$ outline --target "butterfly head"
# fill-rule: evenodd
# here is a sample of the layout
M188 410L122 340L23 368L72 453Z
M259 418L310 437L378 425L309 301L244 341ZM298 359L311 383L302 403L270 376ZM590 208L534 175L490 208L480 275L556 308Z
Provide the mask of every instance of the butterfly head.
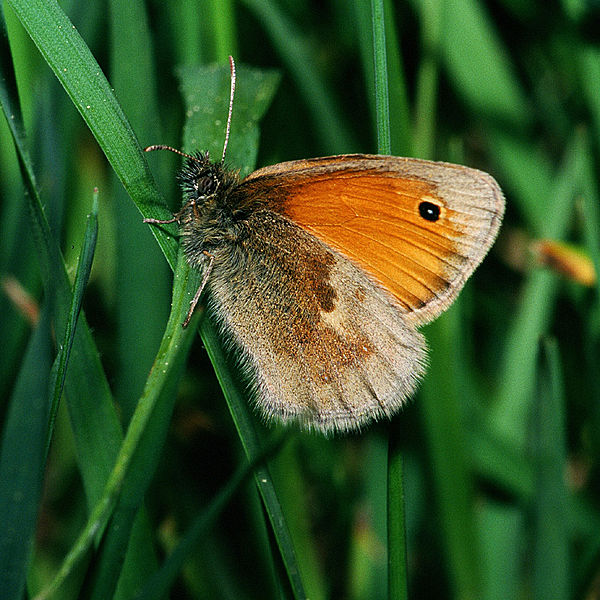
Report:
M201 219L203 215L209 216L215 210L225 208L228 192L240 181L237 173L229 169L220 161L212 162L207 151L190 155L181 170L178 177L184 196L184 203L181 213L181 221Z

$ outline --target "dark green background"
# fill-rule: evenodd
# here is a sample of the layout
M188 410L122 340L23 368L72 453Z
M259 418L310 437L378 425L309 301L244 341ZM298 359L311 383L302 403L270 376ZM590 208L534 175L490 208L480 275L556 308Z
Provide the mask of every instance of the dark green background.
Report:
M491 172L506 193L507 213L498 241L450 311L424 330L431 348L429 370L418 394L402 414L359 435L330 439L294 432L269 465L270 483L280 504L295 562L282 559L264 508L251 480L190 551L172 597L191 598L266 598L303 589L310 598L383 598L387 593L386 487L388 438L398 439L403 458L410 598L575 598L588 593L598 575L600 542L599 470L599 286L587 287L536 264L529 245L540 237L567 241L599 265L598 154L600 135L600 10L593 1L385 1L392 153L461 163ZM181 203L175 177L180 159L168 153L141 155L136 144L164 143L188 149L197 127L188 121L178 73L188 82L199 65L216 64L227 91L229 53L238 61L240 105L235 107L230 161L239 167L263 166L284 160L339 153L377 151L370 2L361 1L217 0L61 2L62 6L110 82L123 113L87 61L67 59L77 44L30 0L4 3L10 49L1 49L4 74L13 58L33 174L50 229L40 238L6 123L0 125L0 280L15 279L42 309L35 330L5 293L0 294L0 409L3 420L1 506L14 509L14 471L28 481L29 517L0 525L13 546L0 544L0 582L26 570L31 596L48 585L80 532L114 461L121 437L141 395L165 329L171 301L171 277L165 255L174 263L174 237L161 237L163 253L140 214L166 214L161 195L172 209ZM118 597L131 598L246 458L203 343L197 338L181 381L167 439L147 456L150 484L130 544L147 552L142 563L123 563L108 539L77 573L57 598L94 597L106 583L103 559L120 564ZM98 356L73 353L83 381L61 403L39 500L47 423L46 382L65 326L57 329L60 277L42 259L44 243L60 244L72 281L95 186L99 189L99 236L84 308ZM195 92L200 99L223 98L203 120L209 138L198 144L219 156L228 96L199 78ZM245 85L255 94L275 94L256 131L251 100L243 100ZM252 84L246 66L262 70L273 88ZM222 363L239 390L245 386L234 365ZM262 445L278 432L255 425ZM79 104L78 92L99 102ZM16 97L5 82L1 94ZM290 586L289 569L300 571Z

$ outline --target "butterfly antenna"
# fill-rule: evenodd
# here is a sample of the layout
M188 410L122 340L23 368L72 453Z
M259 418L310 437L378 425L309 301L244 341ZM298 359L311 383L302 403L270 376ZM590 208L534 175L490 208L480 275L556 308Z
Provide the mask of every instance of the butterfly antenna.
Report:
M199 162L203 162L196 156L190 155L167 145L159 144L157 145L152 145L145 148L144 149L145 152L149 152L157 150L167 150L187 158Z
M231 76L230 99L225 138L221 162L224 163L230 132L232 115L234 95L235 91L236 79L236 74L235 63L233 57L229 56L230 67L231 71Z
M233 57L229 56L230 67L231 71L231 77L230 98L228 114L223 151L221 162L224 162L230 134L234 95L236 82L236 74L235 63ZM202 162L198 157L183 152L168 145L159 144L149 146L143 149L145 152L149 152L157 150L167 150L187 158L198 162Z

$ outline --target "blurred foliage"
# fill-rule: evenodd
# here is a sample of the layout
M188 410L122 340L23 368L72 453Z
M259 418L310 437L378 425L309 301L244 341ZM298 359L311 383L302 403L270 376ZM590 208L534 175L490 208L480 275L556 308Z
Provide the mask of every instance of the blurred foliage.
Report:
M600 217L597 174L600 155L600 7L587 1L443 0L384 1L393 153L473 165L494 175L506 194L507 210L499 240L451 309L424 331L431 347L429 371L416 397L393 422L376 424L362 434L331 439L290 431L264 466L257 466L279 432L235 411L244 380L228 358L219 357L209 333L194 344L176 389L177 368L158 384L153 362L168 368L164 352L177 238L143 224L141 215L163 215L182 201L175 177L180 158L168 153L142 154L139 147L160 142L189 150L195 139L187 116L199 117L189 102L193 77L197 101L217 104L206 116L198 149L221 148L228 97L228 54L237 58L239 103L234 112L230 160L243 169L304 157L376 150L375 83L370 3L359 0L147 0L68 1L8 0L3 4L7 35L0 42L0 100L7 118L0 125L0 328L1 335L0 580L5 598L33 597L49 587L62 566L70 569L57 598L130 598L143 587L145 598L167 587L176 598L387 598L387 443L392 429L403 455L409 597L477 599L596 597L600 572L600 306L598 279L569 277L582 266L600 268ZM67 373L56 360L67 322L72 290L94 188L99 188L99 240ZM136 424L139 398L160 397L161 415L151 421L111 496L104 495L129 422ZM115 511L107 510L78 555L75 542L104 498L117 502ZM541 239L573 248L561 264L535 253ZM64 397L54 421L51 401L56 373L66 376ZM216 85L201 68L209 65L223 76ZM255 462L255 480L249 479L247 459ZM218 365L218 381L207 355Z

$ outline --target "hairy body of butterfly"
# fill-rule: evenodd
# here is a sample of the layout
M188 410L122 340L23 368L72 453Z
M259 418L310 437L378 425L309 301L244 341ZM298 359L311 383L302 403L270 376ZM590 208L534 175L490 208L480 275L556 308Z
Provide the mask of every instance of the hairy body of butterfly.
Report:
M504 200L493 178L474 169L413 159L365 155L348 155L283 163L255 171L242 181L220 162L212 163L204 153L188 157L180 176L185 198L183 208L173 219L179 223L183 247L191 267L207 271L207 303L226 337L231 341L254 384L254 402L266 418L298 422L302 427L326 432L353 430L397 411L412 393L425 367L426 343L415 327L434 318L449 305L494 241L502 218Z

